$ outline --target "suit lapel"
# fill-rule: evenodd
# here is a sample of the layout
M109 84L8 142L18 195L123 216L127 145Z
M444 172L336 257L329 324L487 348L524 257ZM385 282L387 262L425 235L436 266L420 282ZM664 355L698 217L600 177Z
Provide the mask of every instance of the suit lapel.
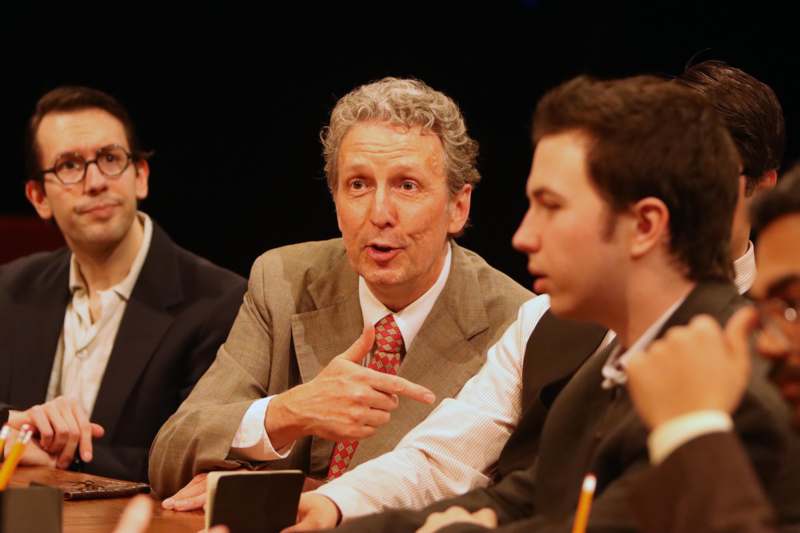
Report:
M13 323L27 325L30 329L25 335L15 334L6 336L15 342L10 352L13 358L10 380L10 390L9 403L20 408L25 408L44 402L60 335L63 328L65 310L70 298L69 285L69 263L71 254L67 248L57 254L59 254L53 266L42 273L33 285L38 289L23 294L15 293L15 299L25 304L16 306L19 314L13 318ZM9 322L7 327L15 327Z
M524 468L530 464L530 457L537 453L542 426L552 404L578 368L595 352L608 331L599 325L557 318L548 310L538 322L527 342L522 375L522 414L514 431L501 452L497 467L498 474L502 477L514 470Z
M307 289L312 301L305 303L301 302L300 308L310 309L291 316L292 337L296 358L302 382L307 382L314 378L334 357L348 349L359 336L363 328L363 319L358 294L358 278L350 267L344 253L337 266L328 273L311 283ZM326 470L329 463L333 442L311 436L310 472L322 472Z
M481 295L475 292L480 286L476 273L469 265L469 259L461 248L453 243L452 264L450 274L444 288L403 360L399 375L415 383L425 386L435 393L438 401L444 398L455 396L466 381L476 373L485 361L485 353L480 353L469 341L490 327ZM392 414L391 422L381 428L371 437L360 442L359 446L351 461L351 467L392 449L404 435L423 420L430 411L430 406L401 397L400 405Z
M105 440L111 438L126 402L136 385L140 376L151 359L174 318L168 309L182 301L181 282L175 246L157 225L153 222L153 233L149 251L126 307L98 393L91 419L106 428Z
M555 400L542 429L539 469L537 473L537 485L542 488L535 504L566 512L563 501L574 501L580 486L580 477L589 469L595 471L601 481L597 491L602 491L607 481L616 476L620 465L635 460L645 447L646 432L635 412L625 389L620 387L605 391L601 388L602 378L601 370L609 355L610 346L582 365ZM671 327L686 324L699 313L706 313L723 323L743 300L729 282L702 282L696 286L658 332L657 339Z

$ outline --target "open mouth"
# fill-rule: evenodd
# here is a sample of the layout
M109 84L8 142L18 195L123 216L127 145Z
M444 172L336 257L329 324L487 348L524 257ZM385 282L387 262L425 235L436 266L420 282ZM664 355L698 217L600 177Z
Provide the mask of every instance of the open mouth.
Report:
M369 257L378 262L385 262L390 260L396 256L400 251L402 249L382 244L373 243L366 246L366 251Z

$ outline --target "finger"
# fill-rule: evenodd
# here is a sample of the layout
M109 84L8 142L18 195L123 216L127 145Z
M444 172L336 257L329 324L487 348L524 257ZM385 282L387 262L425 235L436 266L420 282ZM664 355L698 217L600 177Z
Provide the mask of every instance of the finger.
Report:
M376 409L389 412L397 408L399 404L399 400L397 396L392 394L388 394L370 386L360 385L352 387L351 396L353 403L370 408ZM365 372L380 374L378 371L364 368ZM367 377L367 381L371 378Z
M53 437L51 442L49 448L43 448L47 451L53 453L60 453L63 449L66 443L68 430L66 423L57 407L52 404L45 404L43 407L46 415L48 418L53 428Z
M337 357L360 364L372 348L374 340L374 327L369 324L365 325L361 335L348 349Z
M497 517L495 513L492 509L487 507L473 513L473 517L478 520L481 525L488 528L495 528L497 525Z
M82 408L76 402L72 402L71 407L72 414L78 424L79 434L78 447L81 459L85 462L90 462L93 457L92 443L93 431L92 426Z
M749 340L752 333L758 326L758 316L756 310L752 307L748 306L740 309L731 317L725 326L724 335L729 347L731 348L730 352L734 363L741 368L749 373L750 359L750 355Z
M398 376L376 372L372 372L368 380L369 384L374 388L387 394L396 394L402 396L424 403L430 404L435 401L435 394L428 389Z
M41 406L36 406L30 409L30 416L39 434L39 439L40 447L44 450L48 450L52 444L54 436L54 429L49 419Z
M139 495L132 499L126 507L118 524L113 533L144 533L146 530L150 521L152 513L152 505L150 500L147 496Z
M166 509L174 509L176 502L195 497L201 494L205 495L206 489L206 483L207 473L202 473L193 477L193 479L185 486L172 496L166 499L162 502L162 506Z
M80 441L81 433L79 424L73 413L72 406L68 403L62 402L59 407L61 411L61 415L66 425L66 441L59 455L58 466L65 469L69 467L74 457Z
M386 424L390 421L391 417L390 413L386 411L382 410L374 409L369 409L363 416L362 420L364 425L376 428Z
M174 503L172 508L176 511L188 511L202 508L206 500L206 494L204 490L202 493L191 497L187 497L180 499L176 499L173 496Z
M96 423L90 423L91 429L91 434L94 439L99 438L103 436L104 436L105 432L104 427Z

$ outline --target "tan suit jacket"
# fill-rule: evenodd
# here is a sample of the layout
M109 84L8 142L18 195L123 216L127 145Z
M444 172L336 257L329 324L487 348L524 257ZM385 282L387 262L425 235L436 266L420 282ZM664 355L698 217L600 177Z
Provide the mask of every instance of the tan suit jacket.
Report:
M160 496L172 495L200 471L237 468L244 462L229 458L230 446L244 413L254 400L279 393L314 378L330 360L347 349L361 333L363 322L358 293L358 277L350 266L340 239L287 246L264 253L254 264L244 302L228 338L218 352L216 360L189 397L161 429L151 449L149 478L153 488ZM438 400L455 395L465 382L484 364L486 352L515 318L519 306L532 294L485 262L479 256L453 243L452 266L446 285L403 360L398 375L434 390ZM433 407L403 398L390 423L379 429L375 435L362 441L350 465L354 466L392 449L402 437L429 414ZM244 464L252 468L298 468L320 478L326 473L333 442L313 437L298 441L287 459L261 464Z

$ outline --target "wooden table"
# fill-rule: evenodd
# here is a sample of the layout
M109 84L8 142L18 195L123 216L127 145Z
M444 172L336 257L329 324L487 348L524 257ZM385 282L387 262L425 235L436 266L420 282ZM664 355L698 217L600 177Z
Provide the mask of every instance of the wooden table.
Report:
M63 511L63 533L110 533L114 528L130 498L113 498L78 501L65 501ZM160 502L154 498L154 516L147 533L196 533L204 527L204 516L202 511L178 512L163 510L160 506ZM11 486L24 487L33 482L45 483L49 481L98 479L90 475L42 467L19 467L12 478Z

